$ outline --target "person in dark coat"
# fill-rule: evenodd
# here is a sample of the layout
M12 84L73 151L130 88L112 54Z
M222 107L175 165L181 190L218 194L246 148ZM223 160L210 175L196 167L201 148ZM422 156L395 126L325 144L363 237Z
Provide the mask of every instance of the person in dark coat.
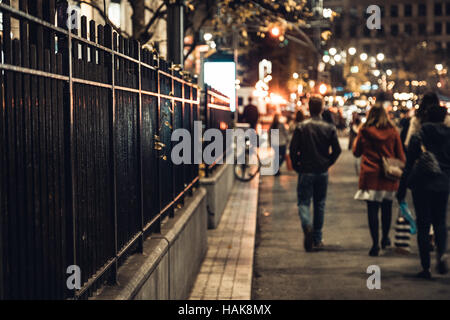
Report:
M322 239L322 230L324 222L325 208L328 183L328 170L337 160L341 152L336 130L336 127L324 121L321 116L323 109L323 101L321 97L314 96L309 99L309 107L311 118L300 123L295 130L290 146L290 156L294 169L299 173L297 189L298 211L304 233L304 247L307 252L311 252L314 248L318 249L324 246ZM311 201L313 204L313 219L311 219L310 210Z
M258 122L259 116L259 112L257 106L253 105L252 102L252 98L250 97L248 98L249 104L244 107L243 117L243 121L246 123L250 124L250 128L255 129L256 131L256 127Z
M437 249L437 271L442 274L448 273L448 265L445 256L447 241L447 233L446 220L447 208L450 186L450 127L444 123L447 113L447 109L436 105L429 108L423 117L423 123L419 132L412 135L408 147L406 165L398 191L397 198L400 203L405 201L408 182L412 192L413 200L417 218L417 237L421 263L423 270L417 274L418 277L427 279L431 278L430 265L430 257L429 234L431 224L434 230L435 241ZM415 163L422 153L422 146L434 155L439 163L442 173L431 178L429 175L416 178L416 181L408 181L412 172Z
M382 234L381 246L384 248L390 245L389 233L392 219L392 203L399 185L399 182L388 179L384 176L382 162L382 157L395 158L405 162L405 156L399 134L395 126L389 119L385 109L380 105L375 105L370 109L367 120L359 131L355 142L353 146L353 152L356 157L362 157L360 166L359 189L355 195L355 200L362 200L367 202L369 228L373 243L372 247L369 252L369 256L378 256L380 248L379 245L379 224L378 213L381 206Z

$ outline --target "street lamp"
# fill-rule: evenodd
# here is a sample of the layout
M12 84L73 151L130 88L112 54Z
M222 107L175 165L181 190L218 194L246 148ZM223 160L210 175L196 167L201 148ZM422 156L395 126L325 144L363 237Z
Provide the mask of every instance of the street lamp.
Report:
M332 56L336 55L337 51L337 49L333 47L334 48L330 48L329 52L331 56L332 54Z
M390 76L392 75L392 70L388 69L386 72L387 75Z
M334 60L338 63L340 62L342 58L341 55L338 54L334 56Z
M294 79L298 79L299 78L299 74L295 72L294 74L293 72L293 77Z
M385 55L382 53L378 53L377 56L377 60L381 62L382 61L385 59Z
M320 84L319 88L319 92L321 95L325 95L327 93L328 89L329 88L325 85L327 84L321 83L323 84Z
M366 61L368 59L368 55L366 53L362 53L360 56L360 58L362 61Z
M328 55L324 55L323 57L323 61L326 63L328 63L330 61L331 57Z
M213 37L214 36L210 33L205 33L203 37L206 42L210 41Z
M353 56L354 55L356 54L356 48L352 47L348 49L348 53Z
M436 64L435 67L435 69L439 72L443 70L443 64Z
M331 17L333 13L332 9L326 8L324 8L322 13L324 18L327 19L331 18Z

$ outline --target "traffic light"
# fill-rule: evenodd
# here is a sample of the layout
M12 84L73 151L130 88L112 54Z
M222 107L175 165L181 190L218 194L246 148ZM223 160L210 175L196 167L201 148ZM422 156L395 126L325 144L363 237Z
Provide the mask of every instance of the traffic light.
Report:
M273 37L277 37L281 36L281 31L279 27L277 26L273 26L270 30L270 32Z

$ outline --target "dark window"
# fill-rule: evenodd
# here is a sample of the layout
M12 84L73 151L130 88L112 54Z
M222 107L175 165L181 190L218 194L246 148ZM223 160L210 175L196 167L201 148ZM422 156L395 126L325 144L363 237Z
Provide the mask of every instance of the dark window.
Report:
M418 9L419 16L426 16L427 14L427 8L426 4L422 4L424 3L420 4L419 5L419 11Z
M435 16L442 16L443 11L442 8L442 3L435 3L434 8L434 12Z
M422 23L420 23L418 27L418 31L419 35L426 35L427 31L426 26L426 24Z
M391 24L391 35L393 36L397 36L399 32L399 28L397 24L393 24L392 26Z
M446 15L450 15L450 2L447 2L446 5Z
M406 24L405 27L405 33L409 35L412 35L413 33L413 29L411 24Z
M385 33L384 31L384 27L381 27L381 29L377 29L376 34L376 36L381 38L382 37L383 37Z
M393 46L393 47L390 48L390 51L391 55L395 57L396 55L397 57L398 52L398 48Z
M398 17L398 6L396 5L392 5L390 8L390 13L391 17Z
M385 7L381 5L378 7L380 7L381 15L381 17L384 17L385 15Z
M369 29L365 26L364 29L364 33L363 31L364 37L370 37L371 35L371 30Z
M238 104L239 106L243 106L244 101L243 103L243 97L238 97Z
M363 52L367 53L369 56L371 53L371 45L363 45Z
M354 38L355 37L357 36L357 31L356 33L357 27L356 25L352 25L350 28L349 33L350 37ZM365 29L367 29L366 27Z
M447 45L446 49L447 53L447 55L450 55L450 42L447 42L446 46Z
M335 26L335 31L334 29L335 37L337 38L341 38L342 36L342 26L339 24Z
M438 22L437 21L434 25L434 34L437 35L441 35L442 33L442 23Z
M450 32L450 22L447 22L446 25L446 34L448 34L449 36Z
M410 4L405 4L404 9L404 16L407 17L411 17L412 15L412 5Z

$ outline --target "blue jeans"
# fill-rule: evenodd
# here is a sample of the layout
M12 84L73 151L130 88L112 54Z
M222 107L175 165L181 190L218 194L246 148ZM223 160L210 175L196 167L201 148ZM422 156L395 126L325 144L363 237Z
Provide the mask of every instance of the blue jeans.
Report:
M299 176L297 190L299 215L301 220L303 231L312 227L314 242L319 244L322 239L322 229L324 222L324 216L328 182L328 172L318 174L312 173L300 173ZM313 199L314 216L313 221L311 221L310 210L311 199Z

